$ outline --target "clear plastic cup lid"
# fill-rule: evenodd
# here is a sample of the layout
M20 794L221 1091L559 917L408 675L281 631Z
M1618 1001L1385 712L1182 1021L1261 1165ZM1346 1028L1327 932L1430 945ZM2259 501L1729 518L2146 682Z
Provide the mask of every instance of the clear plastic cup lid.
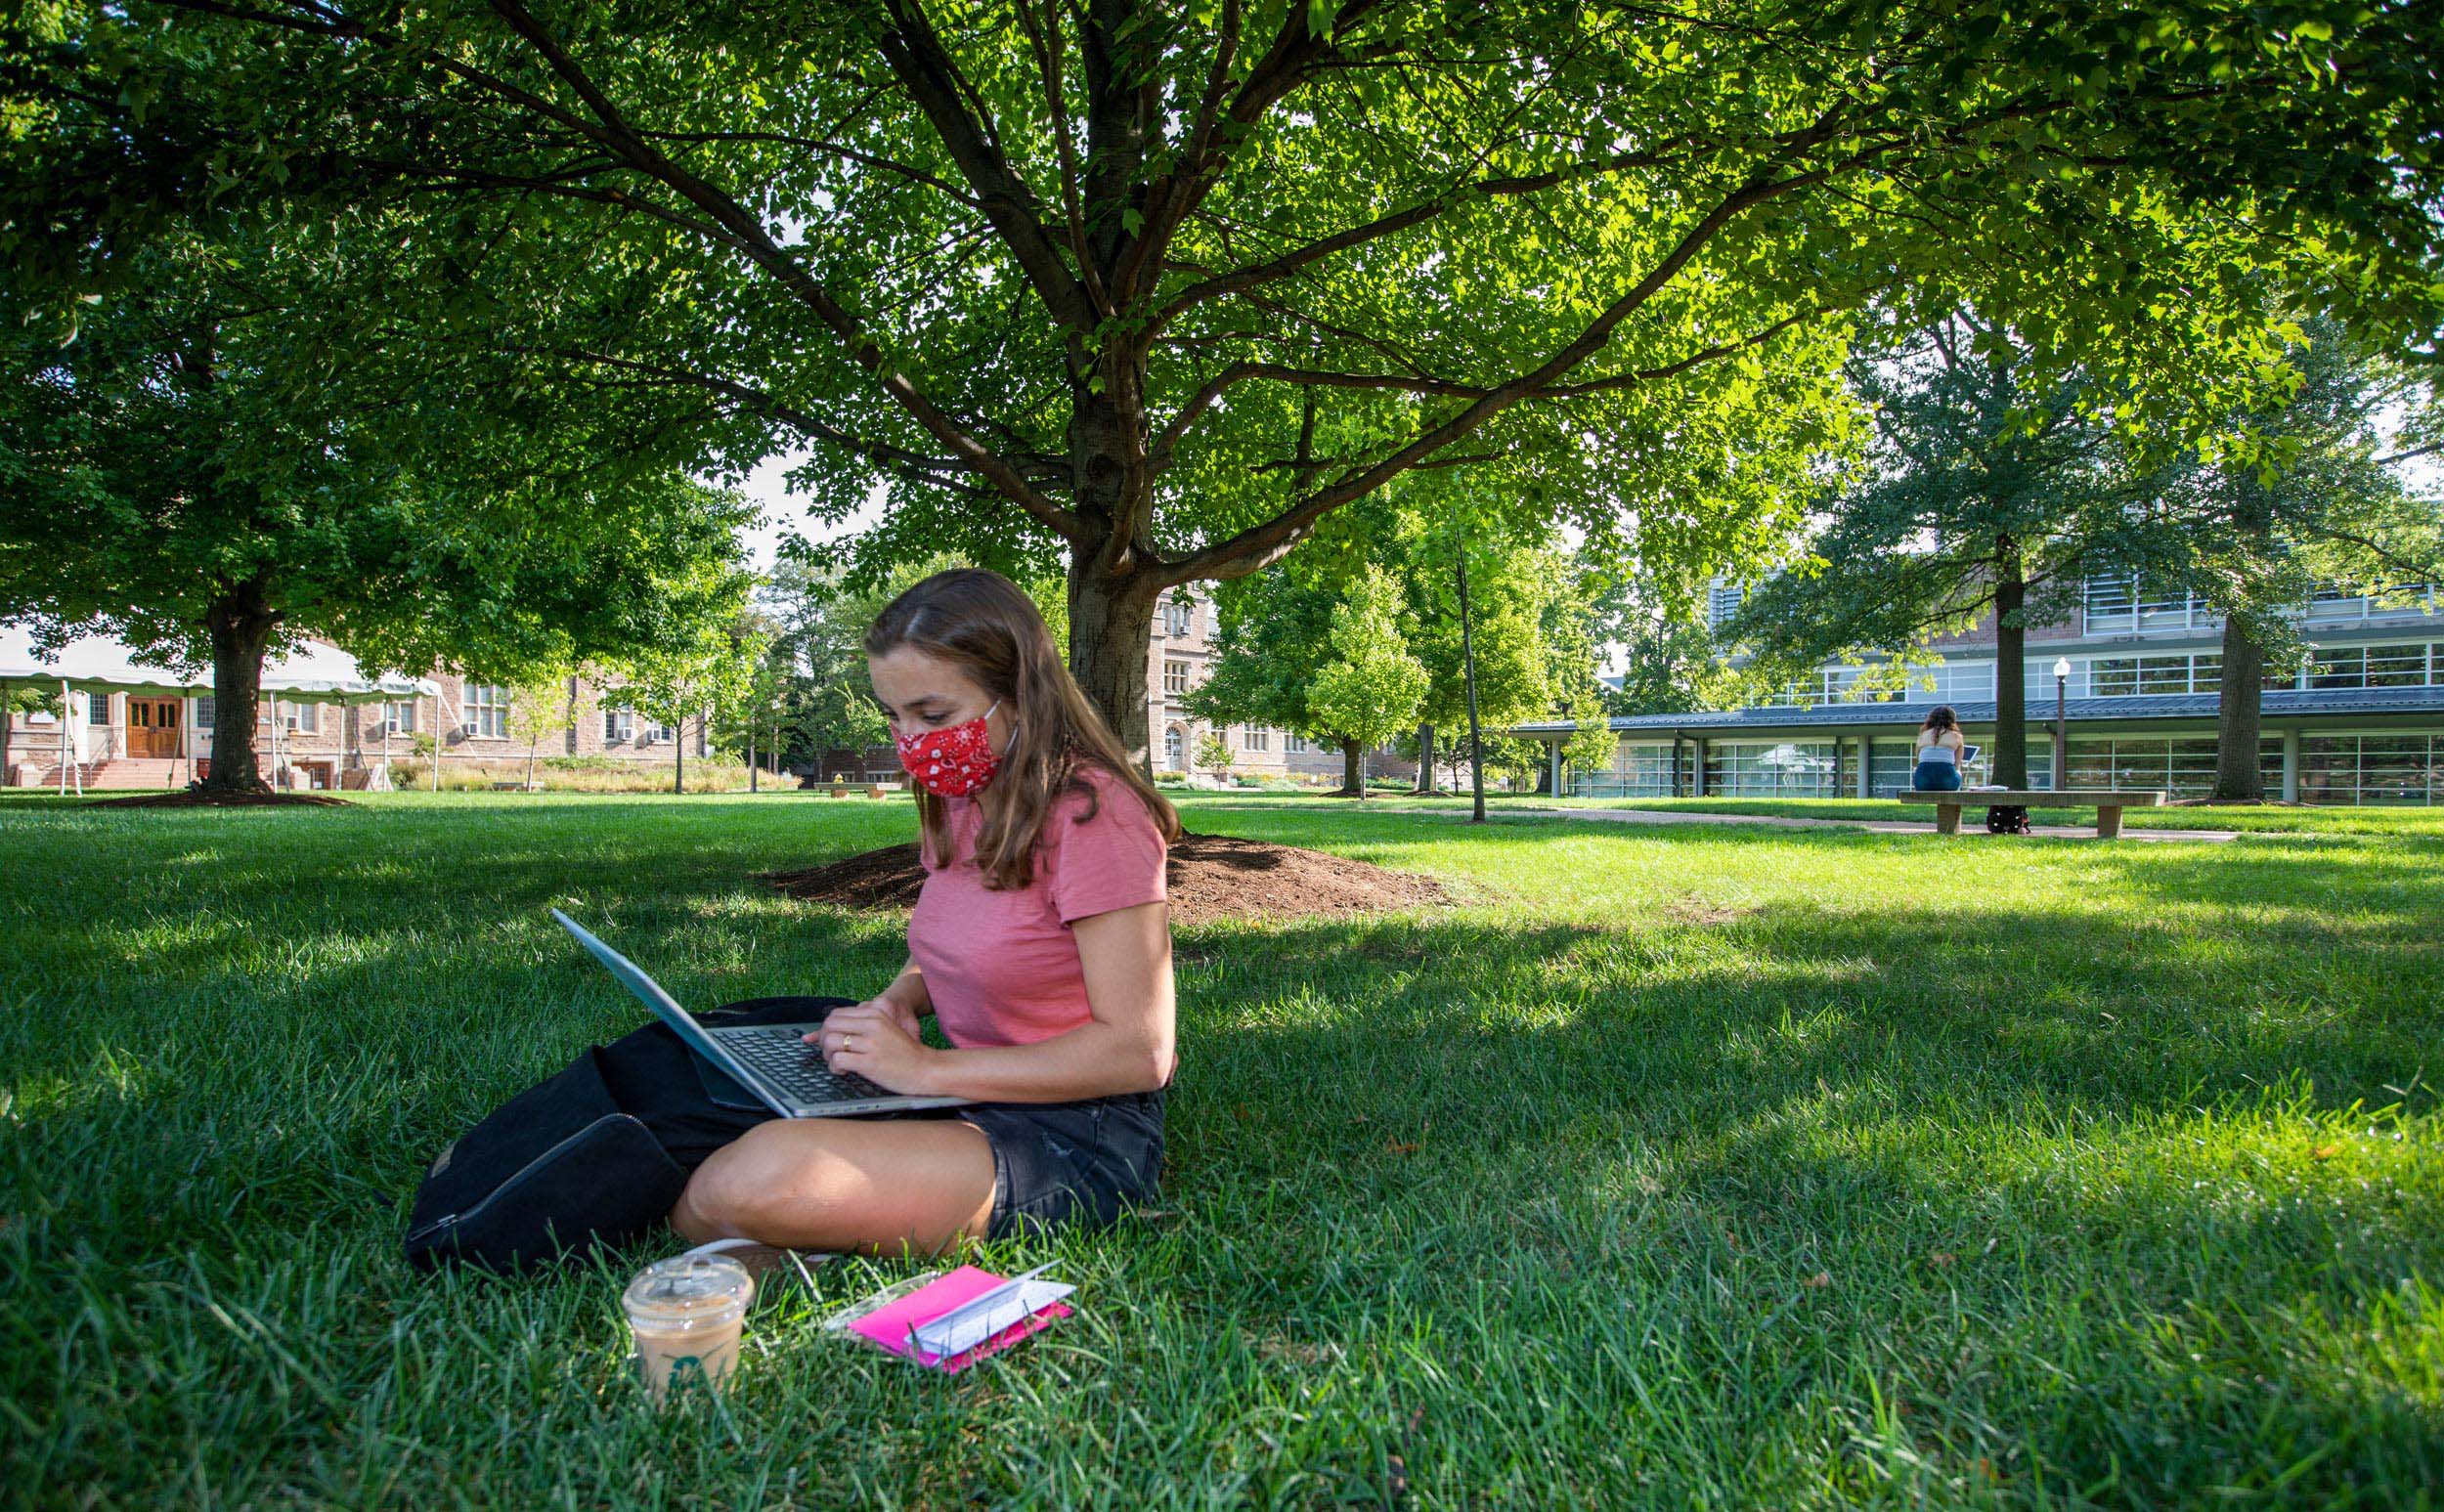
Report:
M658 1262L637 1273L625 1290L622 1302L632 1321L669 1330L727 1324L743 1316L756 1291L753 1277L739 1262L722 1256L689 1255Z

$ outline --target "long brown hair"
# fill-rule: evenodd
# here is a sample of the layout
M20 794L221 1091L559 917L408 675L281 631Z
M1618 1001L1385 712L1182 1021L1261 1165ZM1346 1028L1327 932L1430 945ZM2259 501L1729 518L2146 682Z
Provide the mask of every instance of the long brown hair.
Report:
M1032 857L1053 805L1064 793L1086 792L1089 800L1080 823L1096 812L1094 791L1078 772L1081 764L1101 765L1142 800L1168 843L1181 833L1176 811L1154 788L1083 694L1059 655L1050 632L1034 603L1006 578L988 570L963 567L932 575L891 601L868 627L864 643L870 657L906 645L958 666L1003 705L1011 724L1011 739L991 782L978 795L985 817L976 840L976 860L993 891L1024 887L1032 880ZM951 860L945 801L919 787L916 796L926 854L943 862Z
M1922 723L1921 732L1932 730L1939 735L1945 732L1956 731L1959 727L1954 710L1949 705L1940 705L1929 712Z

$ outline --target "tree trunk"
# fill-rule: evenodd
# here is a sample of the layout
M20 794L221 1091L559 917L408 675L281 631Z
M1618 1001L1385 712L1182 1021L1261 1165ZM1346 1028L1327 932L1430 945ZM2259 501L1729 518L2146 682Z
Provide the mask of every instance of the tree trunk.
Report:
M2001 548L1996 588L1996 719L1994 758L1990 770L1991 780L2005 788L2022 791L2028 788L2028 751L2026 710L2026 626L2022 616L2027 591L2019 553L2006 537L1997 540Z
M1434 757L1435 726L1430 722L1421 722L1418 728L1418 770L1415 792L1416 796L1433 796L1437 794Z
M2218 799L2259 802L2265 800L2260 761L2262 696L2265 666L2264 649L2248 634L2237 619L2227 616L2223 631L2218 716L2217 774L2212 796Z
M1344 760L1344 786L1338 796L1351 796L1363 800L1367 796L1364 782L1362 743L1355 739L1345 739L1340 742Z
M683 795L684 751L685 739L685 717L681 714L674 727L675 743L675 794Z
M262 584L258 580L224 594L207 608L205 619L212 649L215 709L210 775L202 782L203 791L220 794L268 793L272 789L258 771L255 738L264 649L280 617L267 603Z
M1069 579L1070 622L1070 670L1084 694L1142 770L1151 774L1148 665L1159 586L1149 578L1113 578L1073 564Z

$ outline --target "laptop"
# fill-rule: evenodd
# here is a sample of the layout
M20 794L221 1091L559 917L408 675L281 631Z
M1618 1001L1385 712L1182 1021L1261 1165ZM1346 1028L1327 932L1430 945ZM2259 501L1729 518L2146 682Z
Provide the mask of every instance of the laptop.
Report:
M783 1117L824 1117L963 1105L975 1101L967 1098L895 1094L858 1075L833 1073L817 1049L800 1038L819 1026L819 1022L705 1028L646 973L559 910L550 915L695 1052Z
M1973 763L1978 757L1982 749L1979 745L1964 744L1959 754L1959 764L1965 765Z

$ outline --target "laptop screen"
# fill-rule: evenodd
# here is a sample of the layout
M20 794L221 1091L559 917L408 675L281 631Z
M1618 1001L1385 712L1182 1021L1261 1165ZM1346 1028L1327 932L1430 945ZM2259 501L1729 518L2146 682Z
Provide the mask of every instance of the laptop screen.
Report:
M699 1054L727 1069L733 1064L731 1058L718 1048L698 1023L643 972L556 908L551 910L551 917L580 941L620 981Z

